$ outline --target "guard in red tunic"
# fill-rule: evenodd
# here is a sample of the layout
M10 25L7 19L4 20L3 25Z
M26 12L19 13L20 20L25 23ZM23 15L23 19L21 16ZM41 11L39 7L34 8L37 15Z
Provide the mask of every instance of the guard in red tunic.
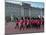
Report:
M20 20L19 22L18 18L16 18L16 27L14 28L19 28L19 24Z
M31 28L31 21L29 17L28 18L27 27L30 28Z
M40 20L37 19L37 24L36 22L37 26L35 27L40 28Z
M25 24L25 28L27 28L27 17L25 17L24 24Z
M32 28L36 27L35 26L35 20L33 18L31 21Z
M24 20L22 16L20 22L20 25L21 23L20 30L23 28L24 30L23 22L24 24Z

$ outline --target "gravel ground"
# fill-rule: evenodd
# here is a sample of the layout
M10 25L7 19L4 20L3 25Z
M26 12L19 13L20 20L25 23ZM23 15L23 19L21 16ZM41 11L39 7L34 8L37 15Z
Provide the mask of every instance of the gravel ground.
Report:
M41 28L40 29L32 28L25 30L27 29L23 30L15 29L15 22L8 22L10 23L6 23L5 26L5 33L8 34L16 34L20 33L18 34L23 33L35 33L40 32L44 32L44 28L41 24Z

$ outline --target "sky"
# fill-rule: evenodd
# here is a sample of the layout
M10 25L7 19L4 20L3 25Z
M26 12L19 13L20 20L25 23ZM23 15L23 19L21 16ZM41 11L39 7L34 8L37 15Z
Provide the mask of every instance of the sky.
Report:
M22 4L20 3L22 2L26 3L30 4L32 7L40 8L44 8L44 0L27 0L23 1L24 0L19 0L20 2L17 2L17 3ZM7 0L6 1L14 3L16 3L16 2L17 1L19 1L17 0Z
M23 3L28 3L29 4L33 7L40 8L44 8L44 3L42 2L25 2Z

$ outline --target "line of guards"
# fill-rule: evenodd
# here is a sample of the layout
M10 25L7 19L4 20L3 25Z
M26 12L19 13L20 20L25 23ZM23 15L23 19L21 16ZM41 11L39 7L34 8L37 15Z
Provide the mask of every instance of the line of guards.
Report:
M18 21L18 18L16 18L16 24L15 28L19 28L21 31L22 27L23 29L26 28L26 29L31 28L40 28L40 25L44 25L44 20L42 18L42 20L39 18L31 18L30 20L30 17L25 17L25 18L24 20L22 16L20 21L19 19Z

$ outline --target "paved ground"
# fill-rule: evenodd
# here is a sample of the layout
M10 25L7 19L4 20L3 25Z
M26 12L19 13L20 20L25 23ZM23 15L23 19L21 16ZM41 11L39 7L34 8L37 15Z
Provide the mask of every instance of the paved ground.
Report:
M10 34L21 33L32 32L30 33L35 32L43 32L44 30L43 26L42 25L40 29L32 28L25 30L27 29L23 30L15 29L15 22L8 22L10 23L6 23L5 26L5 32L6 34Z

